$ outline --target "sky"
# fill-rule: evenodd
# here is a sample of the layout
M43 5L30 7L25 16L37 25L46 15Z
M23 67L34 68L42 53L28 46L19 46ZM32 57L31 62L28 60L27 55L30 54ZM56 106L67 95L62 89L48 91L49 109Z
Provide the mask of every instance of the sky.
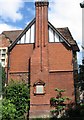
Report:
M57 28L68 27L71 32L71 33L73 37L77 42L80 49L80 53L78 53L78 61L79 65L81 63L82 55L82 47L81 49L82 41L82 8L80 7L80 3L84 0L49 0L49 1L48 18L51 23ZM33 0L0 0L0 33L4 32L2 31L15 30L20 29L24 29L35 16L35 1Z

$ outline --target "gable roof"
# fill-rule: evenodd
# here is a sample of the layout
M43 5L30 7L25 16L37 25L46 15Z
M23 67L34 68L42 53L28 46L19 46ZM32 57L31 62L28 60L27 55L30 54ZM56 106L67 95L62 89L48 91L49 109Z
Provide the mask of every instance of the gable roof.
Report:
M52 27L53 30L59 34L59 36L60 36L64 39L65 43L71 46L72 50L76 51L80 51L78 46L75 40L74 40L68 27L60 28L55 28L49 21L48 23L50 27Z
M80 51L78 46L75 40L74 40L68 27L64 27L66 28L57 28L58 31L66 38L67 42L71 45L72 49L76 51Z
M2 34L5 35L6 39L7 38L12 42L14 42L19 35L23 30L14 30L10 31L3 31Z
M75 42L68 28L69 27L64 27L66 28L57 28L58 31L66 38L67 42L71 44L75 44Z
M52 28L53 30L54 31L63 39L68 46L72 48L72 50L76 51L80 51L78 46L76 42L73 38L68 28L69 27L60 28L56 28L49 22L48 21L48 26ZM13 36L14 38L12 39L14 40L13 43L11 45L9 48L9 50L10 52L13 48L21 38L31 26L35 23L36 19L34 18L27 26L24 30L10 31L8 31L2 32L11 38L11 40ZM14 39L15 39L16 36L16 39L15 41Z
M21 38L26 32L35 22L35 17L27 26L19 35L16 39L11 45L8 50L9 51L13 50L12 49Z

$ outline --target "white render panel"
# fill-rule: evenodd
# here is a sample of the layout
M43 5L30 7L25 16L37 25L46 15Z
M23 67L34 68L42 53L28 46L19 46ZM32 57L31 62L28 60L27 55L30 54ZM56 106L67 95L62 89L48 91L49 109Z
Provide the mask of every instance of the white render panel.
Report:
M21 39L21 43L24 43L25 39L25 35L23 35Z
M63 42L64 41L53 29L49 27L49 42Z
M55 42L59 42L59 37L55 32Z
M54 42L54 38L53 31L50 27L49 29L49 42Z
M25 32L27 33L23 33L25 34L21 37L21 39L16 43L19 44L32 43L36 42L34 40L35 34L34 36L35 32L35 24L34 24Z
M30 39L30 28L26 33L26 38L25 43L29 43Z
M34 33L35 34L34 30L35 32L34 28L35 30L35 25L33 24L31 28L31 43L34 43L34 35L35 37Z

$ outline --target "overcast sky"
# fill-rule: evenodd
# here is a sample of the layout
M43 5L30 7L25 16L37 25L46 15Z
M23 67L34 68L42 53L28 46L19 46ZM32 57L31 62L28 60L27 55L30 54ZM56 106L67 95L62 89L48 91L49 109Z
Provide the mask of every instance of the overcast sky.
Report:
M63 27L69 27L70 30L74 39L76 40L79 46L80 50L81 50L82 38L82 8L80 8L80 2L84 1L82 0L50 0L49 7L49 15L48 13L49 20L56 28ZM3 31L20 29L24 29L29 22L35 17L35 9L34 0L31 0L31 3L30 0L0 0L0 34ZM81 51L78 55L78 62L81 63Z

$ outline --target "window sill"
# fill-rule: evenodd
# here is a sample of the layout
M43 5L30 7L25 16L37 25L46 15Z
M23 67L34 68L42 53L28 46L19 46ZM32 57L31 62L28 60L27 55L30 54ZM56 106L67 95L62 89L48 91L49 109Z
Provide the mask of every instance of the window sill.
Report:
M35 97L37 95L45 95L45 93L34 93Z

